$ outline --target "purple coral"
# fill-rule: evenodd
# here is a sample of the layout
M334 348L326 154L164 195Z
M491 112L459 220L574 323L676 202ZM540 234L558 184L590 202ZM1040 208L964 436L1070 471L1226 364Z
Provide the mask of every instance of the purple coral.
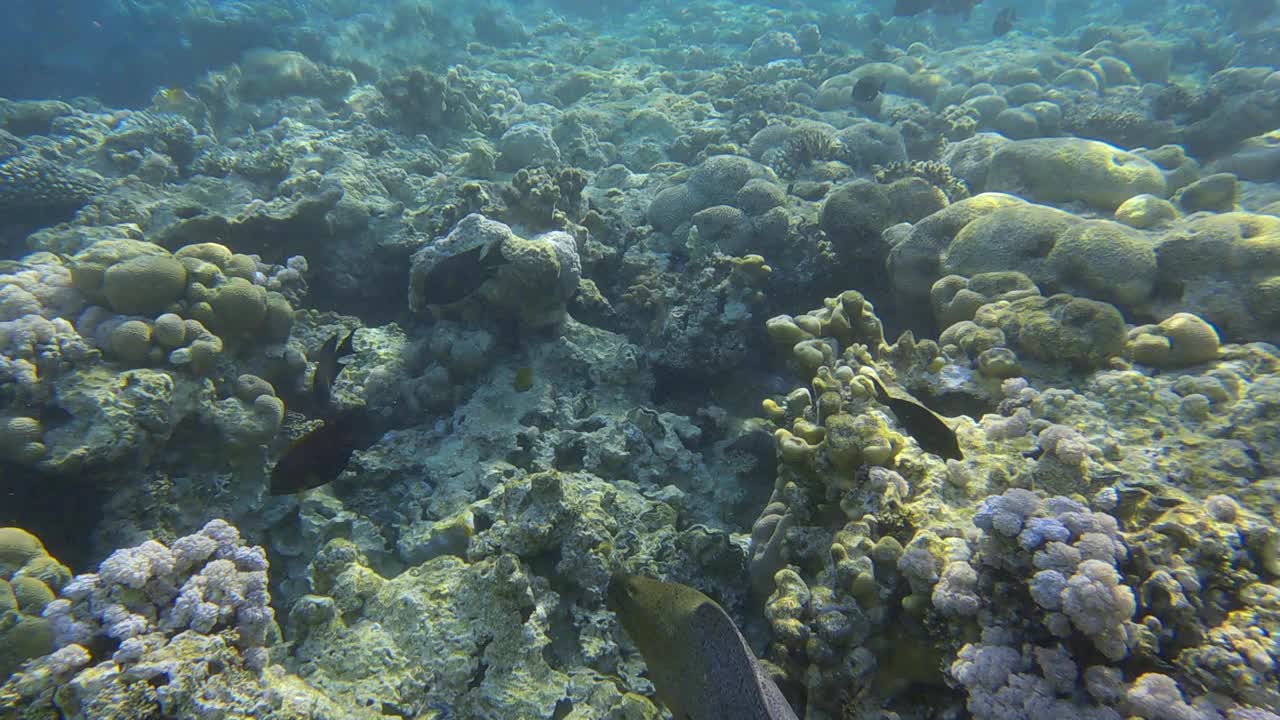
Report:
M990 496L984 499L974 515L973 524L983 530L994 531L1006 537L1014 537L1021 532L1025 520L1036 512L1040 504L1040 499L1033 491L1017 488L1013 488L998 496Z
M238 530L223 520L212 520L197 533L174 541L171 547L153 540L132 548L118 550L101 563L98 573L77 576L65 589L63 597L50 603L43 614L51 622L57 645L83 644L100 635L123 641L115 657L118 662L136 662L151 647L162 645L167 637L188 630L203 634L231 628L238 629L240 648L247 653L264 647L275 622L267 582L268 563L263 548L243 546ZM255 651L252 656L256 667L265 666L265 654Z
M1098 649L1111 660L1122 660L1128 652L1125 624L1133 615L1137 605L1132 590L1120 582L1120 575L1113 566L1100 560L1083 560L1061 594L1063 610L1077 629L1091 638Z

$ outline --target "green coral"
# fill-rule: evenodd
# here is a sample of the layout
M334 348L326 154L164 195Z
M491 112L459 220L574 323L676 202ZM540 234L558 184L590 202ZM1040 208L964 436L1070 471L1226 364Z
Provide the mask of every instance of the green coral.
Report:
M24 416L0 417L0 458L4 458L25 464L36 462L48 451L43 442L43 429L38 419Z
M152 329L147 323L137 320L131 320L120 324L110 334L110 348L113 354L129 366L138 366L146 363L151 349Z
M906 445L903 436L891 431L880 416L869 413L861 413L855 416L839 412L827 418L824 423L826 430L823 446L827 457L837 469L848 472L863 464L886 466L891 465L897 455Z
M1061 288L1096 299L1123 305L1133 305L1146 299L1153 291L1157 270L1157 258L1151 243L1122 224L1101 220L1083 222L1071 228L1054 244L1047 258L1048 273Z
M975 322L980 326L999 328L1005 335L1010 346L1023 356L1054 363L1063 362L1082 368L1103 368L1109 359L1123 353L1126 339L1126 327L1121 313L1111 304L1073 297L1064 293L1048 297L1036 296L986 305L976 313Z
M1141 194L1164 196L1168 190L1163 174L1154 163L1138 155L1098 141L1075 138L1038 138L1011 142L998 149L992 158L986 185L986 190L1015 193L1038 202L1081 202L1096 208L1111 211L1133 196ZM1081 75L1092 81L1092 75L1076 69Z
M261 325L267 316L268 298L265 288L254 284L242 277L232 277L214 289L209 304L213 314L213 328L220 333L240 334L252 332Z
M157 254L139 256L112 265L104 271L102 291L111 308L117 312L128 314L152 314L164 310L181 298L186 288L187 280L187 269L182 263L170 256Z
M25 661L53 651L53 632L48 622L40 616L45 606L54 599L56 593L70 578L70 571L48 555L42 543L31 533L17 527L0 527L0 686Z
M1196 315L1188 313L1178 313L1155 325L1140 326L1130 332L1127 353L1135 362L1154 367L1184 367L1210 361L1218 356L1220 341L1216 328Z

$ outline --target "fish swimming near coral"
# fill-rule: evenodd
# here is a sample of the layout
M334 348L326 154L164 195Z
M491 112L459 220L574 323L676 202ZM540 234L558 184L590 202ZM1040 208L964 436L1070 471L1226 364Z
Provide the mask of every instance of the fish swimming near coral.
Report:
M689 586L619 573L611 579L607 593L607 606L618 615L620 622L642 654L658 698L677 720L798 720L796 715L772 679L764 672L732 620L716 602Z
M885 86L885 81L881 78L868 75L863 77L857 81L852 90L851 95L853 101L857 103L871 103L879 97Z
M992 25L992 32L995 37L1000 37L1006 34L1012 30L1017 19L1017 13L1016 8L1011 7L1007 7L1000 10L997 14Z
M346 467L355 451L368 448L378 436L372 429L368 414L361 407L344 410L324 420L323 424L309 431L293 441L271 471L269 489L272 496L291 494L319 487L335 480Z
M317 356L310 401L324 419L322 424L310 430L292 442L270 472L270 495L290 494L315 488L333 481L342 473L356 450L367 449L380 436L363 406L333 412L331 395L333 383L343 366L338 361L353 354L353 330L344 336L340 332L330 336L322 346Z
M422 299L425 305L447 305L464 299L492 277L505 260L500 250L492 245L480 245L440 260L431 270L422 290Z
M313 399L322 411L327 409L331 401L332 385L342 368L338 361L354 354L353 343L354 329L342 337L340 332L330 336L322 346L317 357L312 388Z
M955 431L945 420L922 404L912 399L890 395L877 378L867 375L873 384L876 392L877 400L890 408L899 422L917 442L923 450L944 459L963 460L963 454L959 446Z

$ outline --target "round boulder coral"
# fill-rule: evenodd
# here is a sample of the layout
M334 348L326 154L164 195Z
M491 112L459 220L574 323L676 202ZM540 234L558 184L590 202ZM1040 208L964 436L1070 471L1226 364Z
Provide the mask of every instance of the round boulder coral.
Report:
M265 288L253 284L241 277L232 277L225 283L217 287L209 302L219 331L228 331L234 333L245 333L255 330L261 325L267 314L268 298Z
M129 259L112 265L106 269L102 284L102 291L113 310L126 314L153 314L161 311L182 297L186 289L187 269L182 263L168 255L147 255Z
M123 322L110 333L110 347L112 351L120 360L129 365L139 365L145 362L150 351L152 335L151 328L144 322L136 320Z
M182 346L186 339L186 328L184 318L172 313L166 313L156 318L152 332L152 336L156 343L170 349Z
M40 540L30 533L20 528L12 527L0 527L0 575L7 577L25 566L28 562L45 554L45 550Z
M1189 313L1177 313L1155 326L1143 326L1136 328L1130 335L1128 354L1136 362L1155 367L1184 367L1210 361L1219 353L1220 339L1216 330L1212 325L1196 315Z
M1003 146L993 154L985 190L1009 192L1040 202L1082 202L1098 209L1113 210L1129 198L1144 193L1162 196L1167 192L1166 182L1159 168L1150 161L1140 156L1101 142L1076 138L1045 138L1015 141Z
M267 306L263 327L266 338L273 341L283 341L289 337L294 319L294 310L286 298L278 292L268 292L267 297Z
M1056 363L1066 363L1079 367L1103 367L1108 359L1121 353L1125 348L1126 330L1122 314L1110 304L1075 297L1065 294L1059 294L1048 297L1032 296L1008 302L1001 301L983 306L974 317L979 326L1000 328L1004 333L1008 343L1021 357Z
M942 267L948 273L967 276L994 271L1015 271L1023 273L1039 284L1044 284L1050 276L1045 266L1049 254L1056 244L1079 220L1069 214L1051 207L1029 204L1020 204L996 210L967 224L958 231L943 256Z
M1117 208L1114 215L1116 221L1137 229L1144 229L1171 222L1177 218L1179 214L1175 206L1167 200L1148 194L1141 194L1128 199Z
M42 429L40 423L36 418L20 416L0 418L0 457L24 463L38 460L47 450L42 441Z
M1150 295L1156 278L1157 264L1154 247L1138 234L1119 223L1098 220L1084 222L1069 229L1054 245L1047 259L1048 271L1059 288L1100 300L1126 305L1138 303Z
M208 242L188 245L178 249L173 255L180 260L186 258L194 258L221 267L227 266L232 257L232 251L224 245L217 243Z
M823 204L821 215L821 226L834 246L843 253L861 256L877 254L875 250L881 245L880 238L882 231L893 222L890 199L885 187L872 181L860 180L842 186L830 195Z

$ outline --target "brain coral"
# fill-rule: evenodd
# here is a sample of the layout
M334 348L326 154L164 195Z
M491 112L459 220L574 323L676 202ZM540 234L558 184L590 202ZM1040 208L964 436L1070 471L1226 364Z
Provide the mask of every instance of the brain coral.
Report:
M979 273L1002 271L1017 271L1026 275L1038 284L1043 284L1047 277L1045 265L1047 257L1058 241L1077 221L1072 215L1050 207L1030 204L1018 204L996 210L964 225L954 236L942 258L942 268L946 273L967 276Z
M1081 223L1067 231L1054 245L1047 258L1048 268L1056 287L1094 298L1123 305L1132 305L1146 299L1153 289L1157 268L1156 255L1152 245L1137 233L1118 223L1100 220Z
M1081 202L1096 208L1111 211L1133 196L1146 193L1164 197L1167 191L1166 182L1159 168L1145 158L1101 142L1076 138L1042 138L1011 142L998 149L992 157L985 188L989 191L1010 192L1040 202Z
M26 660L46 654L53 649L53 630L41 614L45 607L70 578L70 571L48 555L40 540L23 529L12 527L0 527L0 684Z
M166 254L139 256L114 264L107 268L103 277L102 291L113 310L128 314L158 313L181 297L186 289L187 271L182 263Z
M726 205L734 202L737 192L749 181L756 178L774 179L773 173L762 165L744 157L728 155L711 156L690 173L686 182L663 190L651 201L647 214L649 222L656 228L665 232L670 232L687 222L695 212L716 205Z
M1009 343L1020 355L1050 362L1064 362L1083 367L1101 367L1108 359L1121 353L1125 347L1126 327L1120 312L1112 305L1062 294L1047 297L1033 296L985 305L977 311L974 322L983 327L996 327L1003 331Z
M252 331L261 325L267 314L268 298L265 288L255 285L240 277L233 277L216 288L209 302L216 319L216 327L219 331L242 332Z
M130 365L139 365L145 362L151 347L152 334L151 327L144 322L136 320L131 320L120 324L110 334L110 345L112 352L124 362Z

